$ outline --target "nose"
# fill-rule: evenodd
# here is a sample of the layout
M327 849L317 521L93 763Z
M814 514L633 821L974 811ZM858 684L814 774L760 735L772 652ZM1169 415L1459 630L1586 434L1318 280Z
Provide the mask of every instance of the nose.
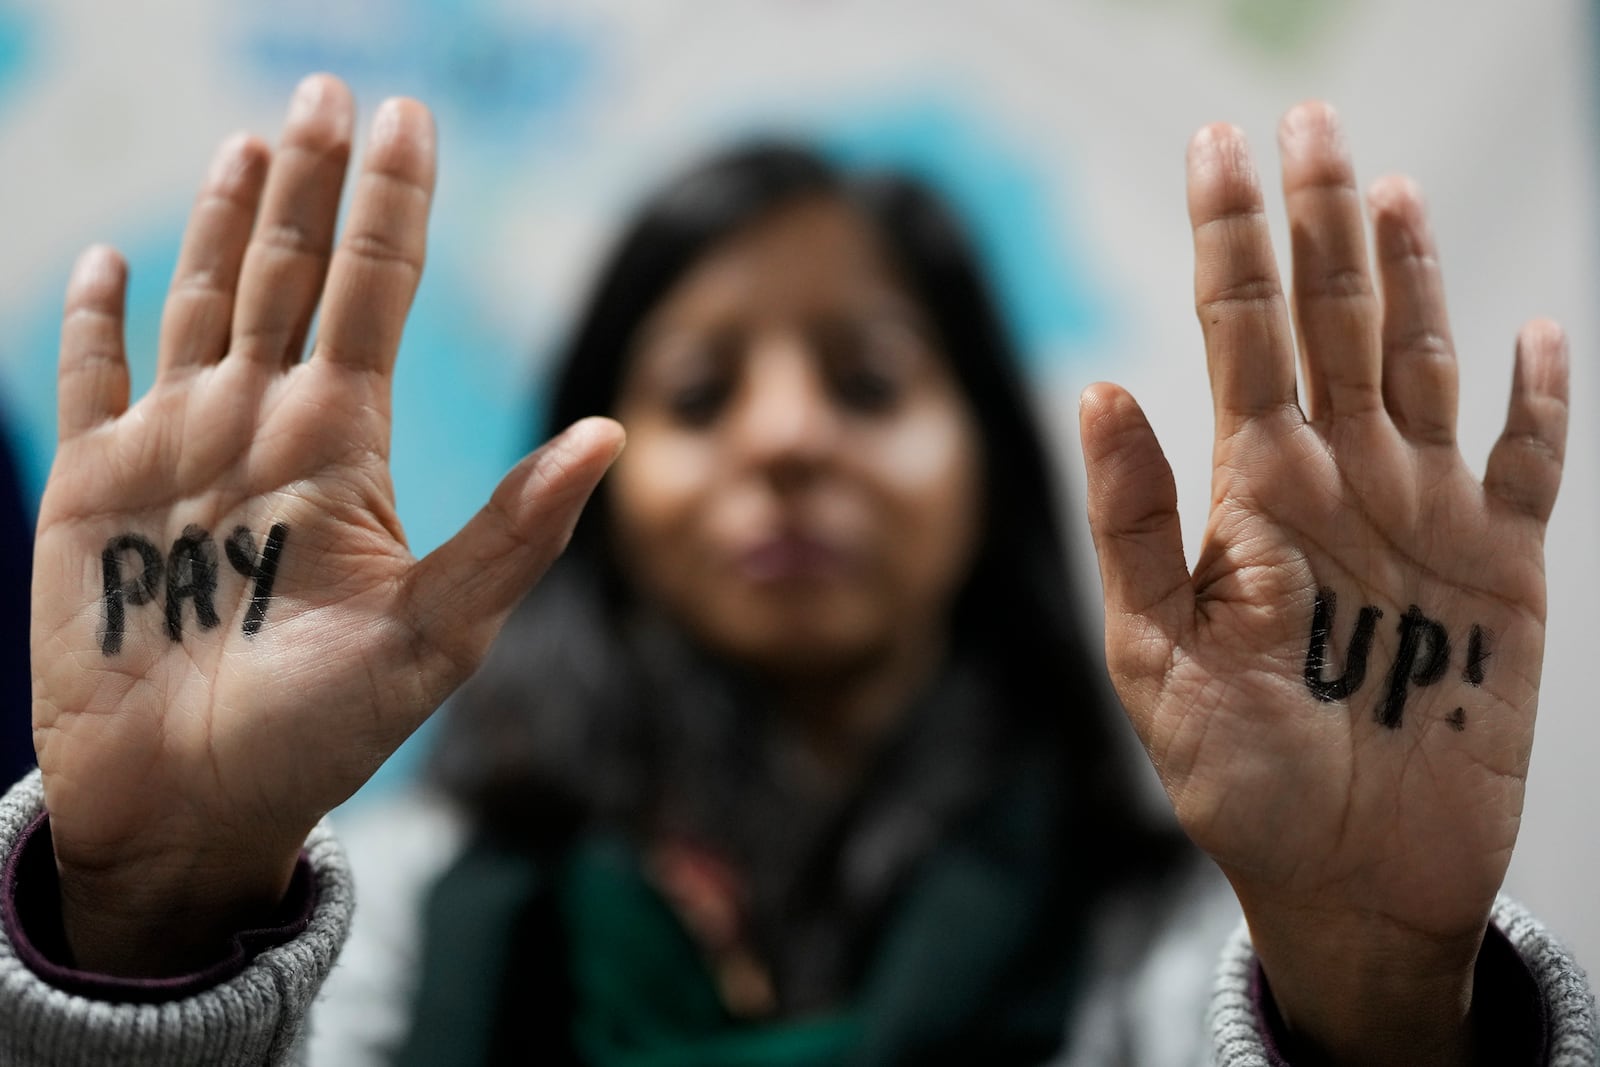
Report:
M748 353L737 399L735 446L745 462L762 468L772 477L779 481L803 479L827 461L838 444L839 422L819 360L803 340L788 333L755 338Z

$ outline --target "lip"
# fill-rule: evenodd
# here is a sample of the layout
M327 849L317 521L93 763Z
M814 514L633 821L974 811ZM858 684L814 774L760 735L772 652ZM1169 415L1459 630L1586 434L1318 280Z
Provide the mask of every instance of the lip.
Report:
M786 532L758 541L736 554L738 569L746 578L759 584L767 584L828 579L844 575L850 569L850 554L833 541L813 535L793 532Z

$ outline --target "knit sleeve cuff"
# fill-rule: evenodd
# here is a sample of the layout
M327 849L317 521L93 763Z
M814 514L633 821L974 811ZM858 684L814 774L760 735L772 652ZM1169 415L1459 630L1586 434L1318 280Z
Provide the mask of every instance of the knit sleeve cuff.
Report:
M1600 1043L1597 1039L1595 1000L1582 970L1541 925L1517 903L1503 896L1496 904L1475 973L1474 988L1478 1047L1485 1061L1515 1067L1593 1067L1600 1062ZM1253 951L1243 922L1229 939L1215 977L1209 1023L1215 1063L1227 1067L1294 1067L1293 1049L1258 960Z
M316 904L315 883L308 858L302 852L284 899L258 926L236 932L207 966L189 974L157 978L123 978L81 969L74 966L62 923L58 878L48 817L43 811L24 829L0 870L0 922L19 959L37 976L59 990L89 998L130 1003L155 1003L183 998L236 977L261 951L288 942L307 928Z
M126 980L74 970L61 939L54 865L38 772L16 784L0 804L0 1063L76 1067L114 1062L239 1065L286 1062L298 1044L306 1012L346 936L351 912L351 885L343 852L324 825L308 839L285 903L256 930L241 931L219 959L201 972L170 979Z

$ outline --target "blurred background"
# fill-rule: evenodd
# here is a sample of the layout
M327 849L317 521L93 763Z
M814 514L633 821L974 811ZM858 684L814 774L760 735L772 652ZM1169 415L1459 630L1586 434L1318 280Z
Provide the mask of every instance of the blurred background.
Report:
M1302 97L1326 97L1341 109L1362 178L1403 169L1430 195L1463 369L1462 449L1480 468L1502 419L1515 328L1536 313L1563 321L1573 339L1575 402L1567 479L1549 538L1550 632L1542 711L1520 844L1509 883L1593 968L1600 968L1600 831L1594 819L1600 724L1589 674L1599 596L1596 391L1600 130L1600 13L1590 0L988 0L980 4L824 0L169 0L159 5L103 0L0 1L0 411L18 488L0 479L0 646L7 751L25 747L25 536L51 460L59 298L74 254L92 240L115 243L131 261L130 326L136 393L152 378L159 311L193 190L216 141L239 127L273 136L289 91L304 73L326 69L349 81L367 113L386 94L417 95L437 112L442 158L428 267L402 351L396 382L394 460L400 512L418 555L440 543L482 503L505 468L525 450L545 359L561 337L596 260L636 197L684 162L743 133L780 132L816 139L842 161L912 167L946 191L977 231L1058 445L1064 493L1079 495L1075 394L1093 379L1117 379L1140 397L1175 466L1191 555L1205 520L1210 431L1203 355L1191 305L1191 259L1183 191L1183 146L1201 123L1224 118L1244 127L1270 175L1277 114ZM425 729L365 791L382 792L415 771ZM1098 588L1081 519L1074 526L1085 589Z

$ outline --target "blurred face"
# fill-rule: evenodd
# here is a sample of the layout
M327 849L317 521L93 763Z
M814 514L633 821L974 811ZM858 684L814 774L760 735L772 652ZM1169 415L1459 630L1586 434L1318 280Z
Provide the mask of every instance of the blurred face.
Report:
M815 677L939 649L950 605L975 553L981 502L979 438L973 417L920 311L894 274L871 231L842 203L820 198L783 209L715 247L669 293L639 333L615 413L628 430L628 446L607 481L621 563L639 587L714 651L770 674Z

